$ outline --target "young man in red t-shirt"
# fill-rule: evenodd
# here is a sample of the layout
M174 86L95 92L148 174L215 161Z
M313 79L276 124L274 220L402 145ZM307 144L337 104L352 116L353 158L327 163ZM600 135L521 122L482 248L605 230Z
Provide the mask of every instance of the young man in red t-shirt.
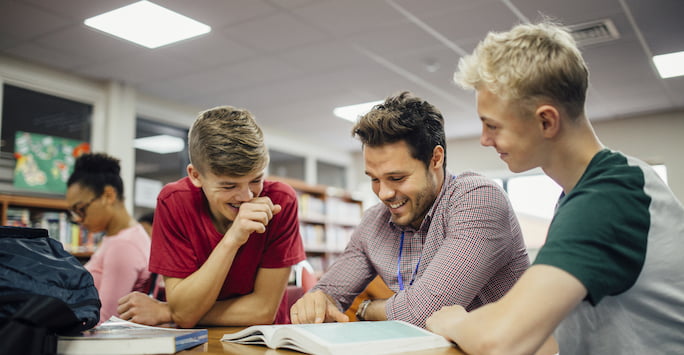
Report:
M190 164L187 169L188 176L165 186L159 194L155 214L149 270L165 277L167 303L159 302L141 293L132 293L122 298L118 309L121 318L145 324L175 323L181 327L192 327L198 324L224 326L281 323L290 323L285 293L291 266L306 258L299 231L296 193L286 184L264 180L264 171L269 162L268 151L263 142L263 133L247 110L224 106L202 112L192 126L189 135Z

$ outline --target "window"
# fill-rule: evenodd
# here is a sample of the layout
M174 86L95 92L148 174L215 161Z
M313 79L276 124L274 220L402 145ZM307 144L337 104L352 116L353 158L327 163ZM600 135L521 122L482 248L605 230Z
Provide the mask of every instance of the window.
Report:
M0 157L0 190L9 191L25 188L24 186L15 187L14 180L16 132L25 132L31 134L21 136L45 137L39 141L47 147L63 147L63 145L54 143L53 137L62 142L69 141L90 143L93 106L88 104L67 99L7 84L3 84L2 103ZM57 166L65 167L58 175L45 173L39 176L46 176L43 183L31 184L34 191L62 194L74 160L65 160ZM54 158L63 154L69 154L68 150L61 149L48 156L41 154L41 162L37 163L39 170L52 170L46 165L55 164Z
M135 149L135 208L134 215L140 215L152 211L158 190L165 184L178 180L186 175L186 169L189 162L187 143L187 129L173 126L139 117L136 120L136 139L163 135L180 138L184 142L182 150L166 153L158 153L142 149Z
M15 132L21 131L41 134L90 142L92 105L74 101L30 90L6 84L3 87L2 122L2 141L1 152L14 153Z
M547 231L554 213L555 206L562 190L560 186L547 176L543 175L517 176L505 180L504 185L508 193L513 208L517 215L531 260L533 260L537 252L545 242Z
M319 184L336 187L343 189L347 188L346 187L346 171L345 167L341 166L320 161L317 161L317 183Z
M295 179L305 181L305 157L291 154L276 150L270 149L269 152L270 157L269 170L270 175Z

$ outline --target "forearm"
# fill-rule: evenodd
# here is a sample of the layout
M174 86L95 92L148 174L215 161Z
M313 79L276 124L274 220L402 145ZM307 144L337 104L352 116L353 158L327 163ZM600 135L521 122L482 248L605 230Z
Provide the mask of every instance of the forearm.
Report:
M586 295L586 291L579 281L563 271L552 267L541 265L530 268L513 288L499 301L485 305L469 313L461 307L447 307L433 314L428 321L428 329L457 343L468 354L532 354L545 344L552 332L560 322Z
M312 290L319 290L326 294L340 310L346 310L351 304L357 295L361 293L375 276L375 272L370 266L365 256L358 248L348 248L335 262L335 267L327 271L315 285ZM362 275L365 277L358 277L350 278L349 275Z
M204 325L241 326L259 324L272 324L275 319L286 288L290 272L291 267L285 267L276 269L264 268L260 268L257 273L255 280L253 291L249 294L227 300L217 301L211 308L201 319L200 323Z
M233 262L239 246L222 241L217 246L203 265L194 273L184 279L166 278L166 295L172 318L175 323L182 327L193 327L214 305Z
M246 326L260 324L272 324L276 317L282 296L282 294L277 299L273 297L265 297L252 293L243 296L221 301L217 301L201 319L198 323L203 325L214 326Z

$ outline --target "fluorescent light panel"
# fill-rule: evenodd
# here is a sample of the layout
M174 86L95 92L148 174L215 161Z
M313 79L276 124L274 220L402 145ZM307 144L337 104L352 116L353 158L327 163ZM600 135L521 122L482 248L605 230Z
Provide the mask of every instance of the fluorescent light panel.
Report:
M159 135L155 136L152 136L134 139L134 146L136 149L140 149L160 154L164 154L178 152L182 151L185 147L185 143L182 138L166 135Z
M337 107L333 110L333 114L348 121L355 122L360 116L364 115L370 111L372 107L383 102L383 100L378 100L380 101L375 101L352 105Z
M209 26L147 1L140 1L87 19L83 22L88 26L149 48L155 48L196 36L207 33L211 30Z
M658 71L661 78L669 78L684 75L684 50L679 52L669 53L670 54L657 55L653 57L653 61Z

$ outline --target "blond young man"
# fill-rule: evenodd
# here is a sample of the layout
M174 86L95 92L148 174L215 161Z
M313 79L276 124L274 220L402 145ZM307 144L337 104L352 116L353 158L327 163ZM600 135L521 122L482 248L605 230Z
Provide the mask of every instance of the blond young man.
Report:
M150 271L164 276L167 303L158 302L140 293L131 294L121 299L119 310L122 318L146 324L173 322L182 327L192 327L196 325L243 325L281 323L289 323L289 314L284 293L292 266L305 258L299 230L296 192L291 187L279 182L265 181L264 175L269 159L262 132L248 111L228 106L214 108L200 113L189 133L190 163L187 168L188 176L165 186L159 194L155 212L150 261Z
M461 59L455 78L461 85L476 90L478 113L482 122L481 145L493 147L512 172L520 172L539 167L563 188L544 246L531 267L502 299L469 313L460 306L447 307L432 315L427 322L428 328L458 343L468 354L532 354L554 332L561 354L684 354L684 261L679 252L684 249L684 209L666 185L648 165L641 161L604 147L595 134L584 110L588 79L587 67L572 37L561 27L548 23L533 25L520 25L505 33L491 33L478 45L473 54Z

